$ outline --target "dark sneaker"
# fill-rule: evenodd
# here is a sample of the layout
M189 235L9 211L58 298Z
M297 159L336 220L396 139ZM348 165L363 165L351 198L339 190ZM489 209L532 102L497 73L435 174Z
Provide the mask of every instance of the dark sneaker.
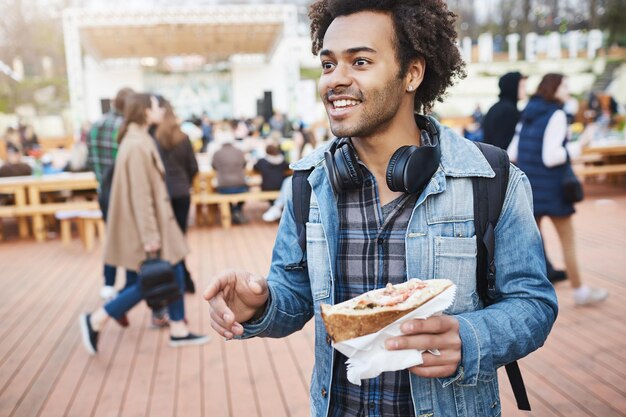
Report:
M232 222L233 224L237 224L239 225L247 223L248 220L247 219L243 214L241 211L236 211L232 213Z
M95 355L97 352L97 347L99 332L95 331L92 327L90 321L90 314L84 314L79 317L80 326L82 337L83 344L90 355Z
M169 317L167 313L167 307L156 310L152 310L151 325L152 328L161 328L169 326Z
M125 327L124 328L129 326L129 321L126 314L123 315L123 316L118 319L114 319L121 327Z
M194 282L193 281L191 278L190 274L186 273L185 276L185 292L191 294L195 294L196 291Z
M197 335L191 332L186 336L182 337L178 337L170 336L170 340L169 345L172 347L179 347L191 345L201 345L207 343L210 339L208 335Z

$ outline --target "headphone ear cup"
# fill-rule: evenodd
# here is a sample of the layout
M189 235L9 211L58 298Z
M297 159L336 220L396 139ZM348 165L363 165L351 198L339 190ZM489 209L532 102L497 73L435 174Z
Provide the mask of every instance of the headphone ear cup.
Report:
M335 193L340 194L346 191L362 185L363 181L363 174L359 167L350 142L344 139L339 139L332 147L324 153L325 160L325 164L327 168L331 184Z
M347 191L363 184L363 180L361 169L357 166L358 163L350 144L346 142L346 143L340 145L336 151L334 157L335 164L341 185L342 191Z
M396 192L407 192L404 176L407 160L417 147L413 146L402 146L396 150L389 161L386 173L386 183L390 190Z

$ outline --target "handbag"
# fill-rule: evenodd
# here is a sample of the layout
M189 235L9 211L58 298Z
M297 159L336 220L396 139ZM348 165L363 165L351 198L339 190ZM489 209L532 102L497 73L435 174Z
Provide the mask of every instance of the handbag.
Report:
M564 201L568 203L574 203L582 201L584 197L584 194L581 182L578 179L574 173L572 168L569 163L566 167L564 176L562 182L562 193Z
M166 307L174 301L181 297L182 293L176 281L175 271L173 266L168 261L161 259L158 255L154 257L150 257L141 264L138 279L139 288L143 298L145 299L149 307L154 310Z

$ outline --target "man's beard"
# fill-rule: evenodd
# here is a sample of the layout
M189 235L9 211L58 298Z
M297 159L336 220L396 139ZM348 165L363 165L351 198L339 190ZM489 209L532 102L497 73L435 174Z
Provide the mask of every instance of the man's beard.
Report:
M359 106L363 106L361 113L357 119L349 122L345 121L333 123L332 119L330 120L332 133L337 137L369 137L384 129L395 116L401 104L401 97L403 90L402 84L402 79L394 78L379 90L374 90L365 96L361 92L360 96L364 98Z

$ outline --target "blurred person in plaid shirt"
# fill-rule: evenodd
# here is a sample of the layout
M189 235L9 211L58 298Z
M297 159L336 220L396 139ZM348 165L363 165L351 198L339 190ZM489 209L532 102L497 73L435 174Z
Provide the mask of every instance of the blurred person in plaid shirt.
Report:
M123 122L123 112L126 99L134 90L128 88L122 88L116 95L111 110L99 120L93 124L87 136L88 154L88 164L95 174L99 184L99 201L104 221L107 217L108 198L102 198L103 195L108 195L108 189L111 183L111 178L118 149L118 132ZM117 293L114 287L115 283L116 267L104 264L104 285L100 291L100 296L105 300L112 299ZM121 323L124 327L128 323L123 319Z

